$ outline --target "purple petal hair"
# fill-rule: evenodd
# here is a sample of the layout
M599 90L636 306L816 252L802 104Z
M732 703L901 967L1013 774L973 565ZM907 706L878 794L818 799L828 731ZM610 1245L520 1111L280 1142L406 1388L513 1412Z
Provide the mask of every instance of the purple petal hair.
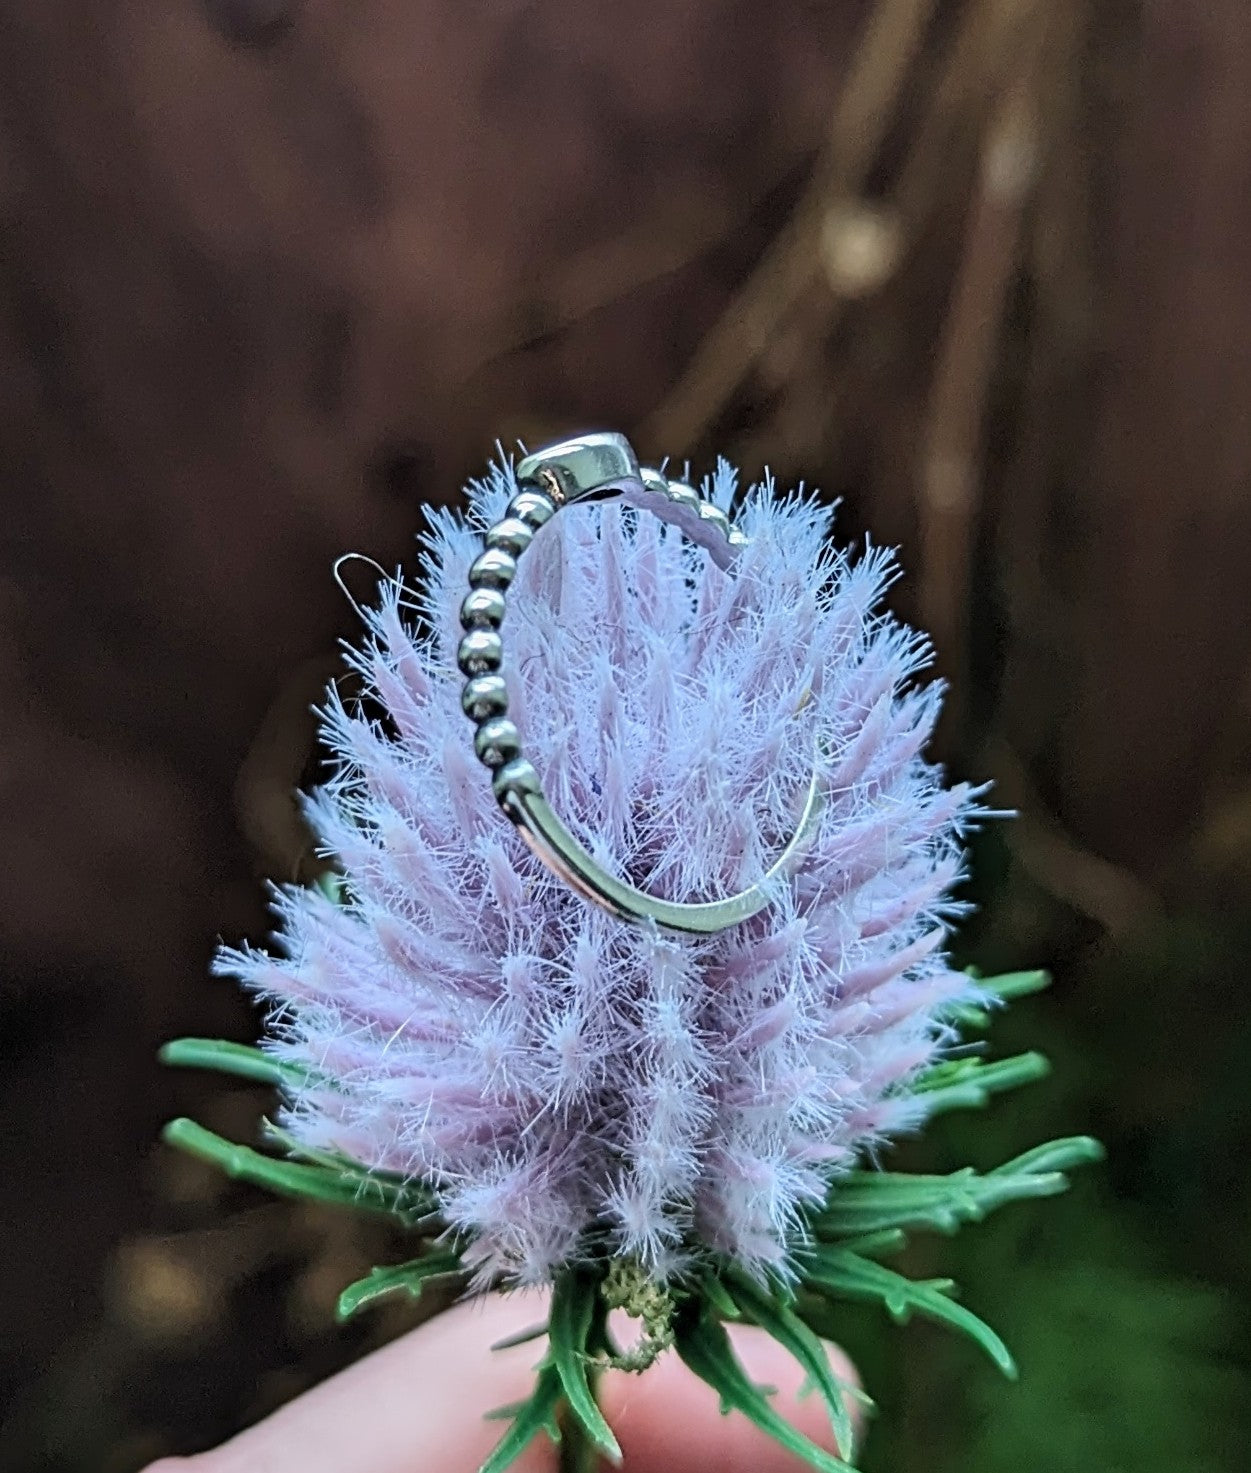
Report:
M611 505L567 508L540 534L511 591L507 646L510 711L553 804L598 860L638 887L680 900L710 899L757 880L789 837L817 761L827 805L801 865L760 916L707 938L618 922L578 897L534 859L497 808L460 708L458 608L482 534L516 490L509 469L470 486L468 517L432 512L416 593L396 578L367 617L370 639L350 655L363 695L349 708L332 689L323 717L335 774L307 803L313 828L344 876L338 901L316 888L280 891L277 950L226 949L217 964L273 1003L268 1050L316 1076L292 1097L283 1124L302 1143L431 1184L483 1276L531 1283L590 1253L633 1258L662 1281L707 1253L786 1273L808 1211L867 1150L924 1118L925 1098L908 1087L951 1038L943 1018L972 988L943 955L965 827L979 810L968 786L947 787L921 754L940 707L939 686L914 683L929 661L927 641L880 610L895 564L878 548L855 557L830 545L830 510L809 497L753 487L734 511L750 542L731 575L656 519ZM737 479L722 461L706 495L728 510Z

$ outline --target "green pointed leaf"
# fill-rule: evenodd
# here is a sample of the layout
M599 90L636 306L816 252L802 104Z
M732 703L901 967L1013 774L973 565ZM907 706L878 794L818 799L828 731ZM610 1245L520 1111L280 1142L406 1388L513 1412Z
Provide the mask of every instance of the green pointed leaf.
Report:
M839 1245L866 1257L875 1258L899 1252L907 1245L907 1235L900 1229L889 1229L841 1241Z
M887 1267L840 1248L823 1246L814 1252L810 1263L805 1266L805 1287L811 1290L822 1290L848 1299L881 1302L894 1319L903 1322L913 1311L962 1331L981 1346L1006 1376L1015 1380L1017 1372L1012 1356L998 1335L976 1315L950 1298L948 1292L952 1286L949 1280L913 1281Z
M1051 974L1044 969L1030 969L976 978L979 987L992 993L1003 1002L1011 1002L1046 989L1051 983Z
M825 1347L818 1335L788 1306L780 1303L764 1288L744 1275L735 1272L726 1286L742 1313L768 1333L796 1359L824 1400L838 1447L850 1457L854 1455L854 1432L842 1385L831 1369Z
M489 1347L492 1351L508 1349L531 1342L542 1337L548 1333L548 1323L544 1321L496 1341Z
M232 1179L246 1181L285 1196L303 1198L394 1217L407 1227L413 1227L427 1216L423 1203L415 1205L404 1191L361 1170L347 1171L274 1159L251 1148L230 1142L185 1117L170 1122L161 1133L164 1141L215 1166Z
M513 1421L526 1406L528 1401L523 1400L501 1406L484 1413L484 1421Z
M989 992L1000 1002L1010 1002L1044 989L1051 984L1050 974L1044 970L1031 970L1002 974L987 978L970 974L982 990ZM993 1010L973 1004L957 1004L944 1014L945 1019L969 1031L984 1031L992 1021Z
M328 869L316 878L313 884L326 898L336 905L346 903L347 895L346 876L333 869Z
M448 1250L428 1254L398 1265L374 1268L366 1277L351 1284L340 1293L336 1311L339 1320L345 1320L366 1305L388 1294L403 1291L415 1298L419 1298L425 1284L433 1278L463 1273L459 1252Z
M985 1216L975 1172L967 1168L945 1177L880 1172L853 1173L835 1182L826 1205L811 1221L812 1231L821 1239L875 1234L894 1229L924 1229L952 1234L962 1223ZM1032 1177L1028 1195L1042 1195L1061 1188L1055 1184L1040 1187Z
M265 1143L281 1149L289 1157L333 1171L345 1174L368 1175L365 1168L330 1151L310 1146L302 1142L290 1132L280 1127L268 1118L262 1118L260 1132Z
M562 1391L561 1379L555 1365L546 1365L540 1371L533 1395L517 1409L510 1426L481 1467L478 1473L504 1473L538 1435L544 1431L554 1444L558 1444L561 1436L556 1414Z
M291 1133L279 1127L267 1118L261 1121L261 1134L266 1143L278 1147L293 1159L319 1167L341 1179L345 1184L353 1182L359 1194L393 1204L394 1210L405 1213L405 1223L409 1228L434 1234L447 1229L438 1209L438 1199L423 1183L402 1177L394 1173L373 1170L338 1153L308 1146Z
M735 1356L728 1337L720 1324L706 1314L680 1319L676 1328L676 1347L679 1355L692 1372L717 1392L724 1410L737 1410L786 1449L822 1473L856 1473L852 1465L827 1452L805 1437L779 1414L751 1381Z
M356 1185L361 1194L375 1196L394 1203L396 1210L410 1214L405 1224L416 1231L442 1232L447 1228L438 1210L438 1200L434 1193L422 1183L391 1172L373 1170L341 1154L309 1146L265 1117L261 1123L261 1133L266 1142L282 1149L288 1156L323 1168Z
M570 1268L557 1277L553 1290L549 1323L549 1358L556 1369L569 1407L596 1446L615 1464L620 1464L621 1450L592 1393L588 1378L588 1339L599 1296L598 1280Z
M705 1301L716 1313L720 1318L734 1320L740 1318L738 1307L726 1288L715 1274L709 1273L700 1282L700 1290Z
M988 1175L993 1178L1038 1173L1050 1174L1068 1171L1084 1165L1098 1163L1104 1159L1106 1152L1100 1142L1089 1136L1076 1136L1047 1142L996 1168Z
M954 1109L984 1107L992 1096L1041 1079L1049 1073L1050 1066L1045 1056L1035 1051L991 1062L976 1058L946 1061L926 1071L911 1087L923 1098L927 1119Z
M898 1229L929 1230L952 1234L965 1222L982 1220L988 1213L1014 1201L1055 1195L1068 1187L1065 1171L1101 1158L1101 1147L1088 1137L1076 1137L1044 1144L981 1176L968 1167L946 1175L856 1171L835 1180L825 1206L810 1219L810 1229L819 1240L837 1240Z
M158 1052L158 1060L168 1066L211 1070L275 1086L293 1094L319 1081L317 1076L295 1064L277 1059L257 1048L223 1040L191 1037L173 1040L165 1044Z

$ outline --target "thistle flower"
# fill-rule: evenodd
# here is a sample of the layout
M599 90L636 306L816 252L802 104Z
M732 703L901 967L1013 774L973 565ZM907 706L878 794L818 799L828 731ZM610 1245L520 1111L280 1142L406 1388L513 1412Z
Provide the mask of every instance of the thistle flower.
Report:
M901 1227L951 1227L1004 1201L1057 1189L1089 1144L1060 1143L987 1177L927 1178L909 1195L882 1196L886 1174L859 1169L888 1138L1041 1071L1036 1055L998 1065L944 1058L988 992L950 966L944 950L967 827L980 813L975 789L947 785L922 754L940 708L940 687L921 683L930 647L880 607L896 566L884 550L835 551L828 507L765 483L738 499L735 472L722 461L704 491L750 538L730 575L668 525L616 505L572 505L543 529L509 593L508 706L549 798L596 861L636 887L676 901L707 900L757 882L789 839L815 770L825 805L798 866L751 921L705 937L625 923L594 908L538 862L498 810L461 709L456 654L466 571L517 487L505 466L469 487L467 516L432 512L416 587L389 581L350 660L362 689L350 706L332 690L323 717L334 775L307 803L308 818L341 877L335 886L277 890L280 929L274 950L225 949L216 963L271 1004L264 1055L186 1040L166 1057L273 1078L287 1098L276 1139L304 1165L274 1163L177 1122L171 1136L245 1176L344 1202L373 1189L380 1204L443 1235L439 1250L348 1290L347 1309L396 1285L415 1291L432 1273L461 1272L480 1286L555 1282L550 1352L533 1398L489 1467L502 1468L564 1398L601 1450L616 1447L588 1392L587 1362L608 1355L604 1306L622 1302L642 1316L655 1349L672 1339L695 1371L784 1442L789 1432L736 1367L719 1323L724 1312L755 1319L801 1356L845 1435L840 1402L812 1333L818 1310L792 1311L792 1287L915 1307L969 1329L1007 1369L1007 1350L969 1312L859 1254L869 1232L894 1247ZM819 1467L845 1467L791 1433L788 1443ZM1038 984L1029 976L1002 979L1002 994Z
M484 1276L543 1282L561 1264L592 1252L634 1258L663 1279L706 1247L754 1271L787 1265L792 1239L835 1175L888 1134L915 1125L925 1109L908 1084L951 1036L939 1019L971 986L941 951L972 793L946 787L920 754L939 708L939 689L912 684L928 657L926 642L878 609L894 565L880 550L855 559L828 546L830 512L811 499L755 489L737 513L751 550L732 577L665 525L612 505L571 508L546 528L510 597L510 708L554 801L599 858L636 885L674 899L706 898L756 880L789 836L816 760L828 803L799 875L754 922L707 938L682 937L603 916L541 866L502 819L470 745L455 660L466 570L516 487L503 469L470 489L468 520L436 513L414 599L397 580L369 616L371 640L352 656L366 700L350 709L332 696L323 729L338 771L307 807L321 843L346 876L344 904L305 888L281 893L282 957L228 950L218 963L275 1004L274 1054L332 1083L301 1089L282 1122L295 1140L434 1187L446 1218L469 1237ZM735 493L735 475L723 462L709 489L724 510Z

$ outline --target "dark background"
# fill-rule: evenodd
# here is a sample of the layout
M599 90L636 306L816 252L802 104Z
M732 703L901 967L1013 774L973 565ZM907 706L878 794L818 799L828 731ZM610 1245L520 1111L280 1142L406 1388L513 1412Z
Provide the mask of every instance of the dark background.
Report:
M1197 1473L1245 1466L1251 1140L1251 8L1242 0L501 0L475 5L437 0L5 0L0 7L0 1031L0 1468L115 1473L216 1440L404 1323L400 1310L347 1334L330 1322L336 1289L395 1245L359 1223L230 1189L153 1143L162 1120L185 1110L246 1140L266 1097L158 1069L159 1041L186 1032L251 1036L256 1018L206 967L215 939L264 932L259 876L302 875L310 860L290 792L312 769L310 706L352 617L329 572L340 552L404 560L424 502L446 500L501 440L600 426L625 429L645 457L726 455L844 497L843 534L901 546L900 611L932 630L953 688L939 754L1021 813L978 840L975 919L960 954L984 966L1050 965L1056 985L997 1025L1001 1044L1046 1047L1056 1074L986 1117L955 1120L903 1154L934 1169L1001 1159L1050 1134L1100 1133L1111 1156L1063 1201L1030 1205L913 1254L912 1270L953 1273L1020 1355L1024 1381L1013 1390L940 1332L849 1315L847 1335L884 1410L866 1456L869 1470Z

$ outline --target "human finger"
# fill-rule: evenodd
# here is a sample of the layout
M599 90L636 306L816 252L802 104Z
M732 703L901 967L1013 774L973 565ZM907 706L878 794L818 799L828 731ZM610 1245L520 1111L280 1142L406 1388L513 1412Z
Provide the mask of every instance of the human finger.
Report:
M504 1431L504 1423L486 1418L490 1411L522 1400L530 1393L543 1340L491 1352L487 1347L545 1319L546 1301L541 1295L517 1294L467 1301L367 1357L218 1448L189 1459L168 1459L151 1466L145 1473L415 1473L474 1473ZM609 1372L600 1383L600 1402L623 1448L625 1473L794 1473L795 1458L739 1415L721 1416L717 1397L673 1355L666 1355L643 1375ZM731 1326L735 1347L753 1381L776 1388L775 1408L809 1438L828 1448L833 1446L824 1407L817 1397L800 1397L803 1373L782 1348L761 1330ZM517 1460L511 1473L555 1473L558 1457L546 1438L538 1438ZM834 1373L850 1386L856 1384L855 1372L841 1352L830 1350Z

